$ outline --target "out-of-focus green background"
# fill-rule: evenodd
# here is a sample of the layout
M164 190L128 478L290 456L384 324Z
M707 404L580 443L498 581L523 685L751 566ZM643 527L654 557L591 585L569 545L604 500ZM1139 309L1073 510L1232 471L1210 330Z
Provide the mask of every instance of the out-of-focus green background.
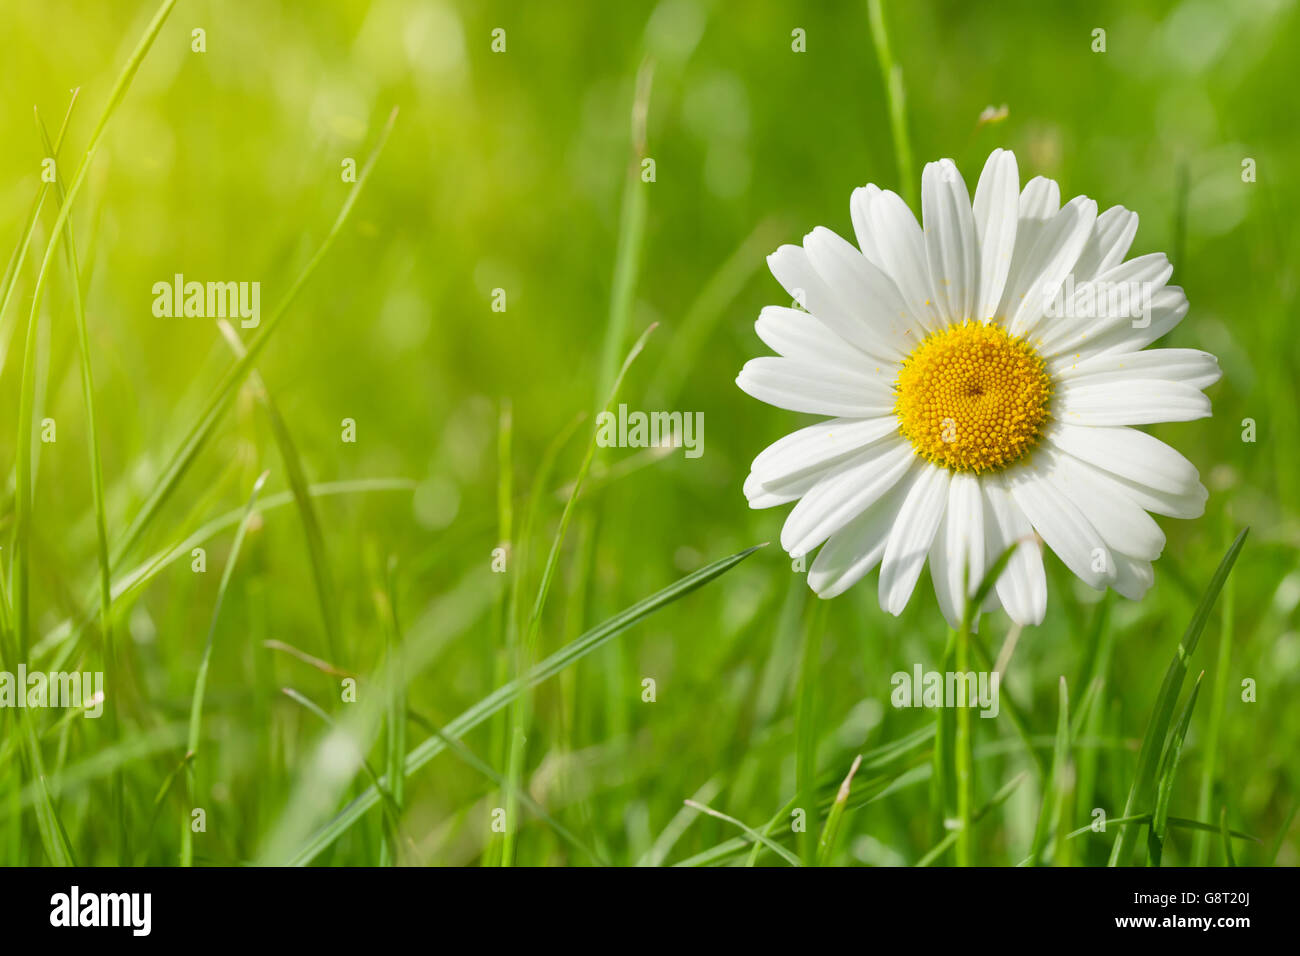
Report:
M325 723L279 690L289 686L343 722L342 674L360 675L361 704L377 686L387 638L376 598L391 554L401 630L422 659L408 674L409 748L513 676L510 584L524 623L596 410L611 314L628 318L616 355L658 321L621 394L631 407L704 412L704 456L602 449L566 536L531 661L704 563L778 536L784 510L749 512L740 485L758 450L805 420L750 400L733 385L741 364L764 350L751 328L761 306L787 298L765 269L765 254L821 224L850 237L848 194L864 182L900 188L882 80L864 3L518 3L399 0L315 3L179 0L110 125L73 213L92 348L111 541L121 535L234 357L211 320L154 317L152 284L171 279L260 281L264 324L331 225L348 192L341 163L366 158L393 106L400 110L392 136L341 235L257 363L313 482L409 478L412 488L318 497L341 645L328 649L302 528L291 503L264 512L247 538L218 621L193 788L208 817L195 862L243 863L296 838L287 809L329 758ZM903 75L914 164L952 156L971 184L993 146L1015 149L1022 172L1141 214L1135 252L1168 251L1192 308L1166 344L1213 350L1224 368L1211 420L1154 429L1196 463L1212 494L1203 519L1162 522L1170 541L1143 603L1110 597L1100 638L1097 599L1051 558L1048 619L1021 635L1004 685L1049 756L1061 674L1079 701L1103 645L1113 650L1080 747L1067 825L1088 825L1094 806L1118 817L1158 686L1197 599L1238 528L1253 531L1191 665L1206 672L1170 810L1259 836L1233 845L1238 862L1300 863L1297 838L1282 836L1296 802L1300 729L1296 290L1298 117L1292 94L1300 15L1290 1L886 3L892 50ZM691 797L757 827L794 797L802 622L814 601L775 544L539 687L529 709L499 715L463 741L494 773L509 776L512 739L523 786L551 819L512 804L493 775L449 752L409 777L402 803L403 863L588 864L555 824L613 863L684 861L741 833L682 806ZM135 701L120 724L39 715L52 798L80 863L175 863L191 802L177 782L194 681L232 534L228 528L208 542L208 572L193 574L186 556L114 605L130 686L107 689ZM0 244L18 243L45 156L30 108L56 131L73 87L81 88L59 169L68 176L154 3L51 0L0 8ZM854 757L933 724L933 713L890 708L891 673L939 665L947 636L926 576L901 619L878 610L874 576L829 606L804 724L816 728L818 772L839 780ZM31 555L35 638L93 610L96 550L70 278L59 254L42 310L35 418L57 421L57 442L40 445ZM246 387L125 569L244 503L256 475L270 468L267 495L288 489L285 466L254 390ZM914 863L944 835L923 746L861 792L884 795L847 815L835 863ZM57 205L49 198L0 331L0 458L9 472L0 518L9 545L22 356L35 276ZM13 715L0 715L0 862L45 862ZM1042 797L1032 774L979 828L978 860L1010 864L1026 856ZM1006 717L978 724L977 802L1030 765ZM384 839L376 809L315 858L324 864L375 863ZM502 409L510 409L510 570L497 575ZM615 305L621 215L639 268L626 314ZM370 781L353 767L302 826L322 821ZM1075 862L1104 863L1112 837L1072 840ZM642 154L632 112L639 69L649 92ZM122 783L127 853L109 820L114 779ZM1165 862L1194 860L1196 841L1173 830ZM543 475L545 452L581 412L588 416ZM99 668L95 625L79 639L75 661ZM1216 765L1205 775L1208 726L1221 713ZM531 539L519 540L538 476L543 482ZM385 736L371 727L367 755L382 774ZM511 804L510 839L493 828L493 809ZM1009 623L997 615L981 629L997 646ZM264 642L277 641L329 664L311 664ZM654 182L639 180L641 157L655 159ZM1006 105L1006 118L981 124L981 111ZM356 420L356 443L340 440L344 418ZM1217 835L1198 850L1220 863Z

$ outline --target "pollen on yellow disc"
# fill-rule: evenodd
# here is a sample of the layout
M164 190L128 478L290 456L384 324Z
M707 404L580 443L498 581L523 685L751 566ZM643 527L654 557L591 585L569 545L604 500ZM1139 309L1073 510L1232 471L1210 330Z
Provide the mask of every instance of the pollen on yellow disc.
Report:
M1036 445L1048 418L1052 386L1043 361L1024 338L1014 338L998 325L967 321L932 334L922 340L905 361L897 377L895 411L903 434L923 458L953 470L980 473L1000 470L1017 461Z

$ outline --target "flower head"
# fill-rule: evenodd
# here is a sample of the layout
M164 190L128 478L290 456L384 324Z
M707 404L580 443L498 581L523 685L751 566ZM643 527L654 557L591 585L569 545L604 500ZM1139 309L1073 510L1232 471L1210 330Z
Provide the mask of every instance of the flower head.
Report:
M898 615L908 602L928 556L939 608L955 627L968 597L997 556L1020 542L983 610L1001 606L1020 625L1041 622L1048 591L1038 537L1087 585L1139 599L1149 587L1165 538L1150 513L1187 518L1201 515L1207 495L1195 467L1176 450L1132 426L1208 417L1211 404L1201 391L1220 377L1215 357L1199 350L1145 348L1184 318L1188 303L1163 253L1125 258L1136 233L1137 215L1118 205L1098 215L1095 201L1079 196L1062 206L1057 183L1037 176L1021 190L1015 156L1000 148L989 156L972 199L951 160L926 164L922 181L922 227L898 195L871 185L853 191L850 207L858 248L824 227L770 255L768 264L797 307L765 307L755 324L759 337L778 354L749 361L736 381L747 394L778 407L830 417L779 439L755 458L744 489L752 508L797 502L783 526L781 544L794 557L820 549L808 571L809 584L821 597L833 598L880 564L879 599L883 609Z

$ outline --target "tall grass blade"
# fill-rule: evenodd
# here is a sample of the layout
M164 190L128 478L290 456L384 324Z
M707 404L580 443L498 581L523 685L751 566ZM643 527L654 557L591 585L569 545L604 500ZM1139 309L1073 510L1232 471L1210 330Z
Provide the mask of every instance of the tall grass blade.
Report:
M208 632L195 680L195 688L192 696L186 748L187 778L192 807L194 805L194 764L197 757L202 736L202 715L208 674L220 612L246 535L253 516L257 499L269 473L264 471L256 480L244 511L244 516L238 528L218 586ZM193 831L188 817L183 821L180 865L187 867L193 863Z
M1160 867L1164 843L1168 827L1169 808L1176 774L1183 746L1204 674L1203 670L1198 677L1183 711L1172 732L1161 761L1156 790L1156 802L1148 832L1149 863Z
M398 110L394 109L381 131L378 141L360 171L334 222L314 254L290 286L275 312L263 322L249 343L243 357L237 360L218 384L199 417L165 467L151 493L114 548L112 558L114 566L118 566L162 508L210 437L240 383L248 374L301 291L334 244L370 176L396 121Z
M1167 738L1169 727L1182 683L1188 671L1189 661L1216 600L1244 544L1249 528L1240 532L1227 552L1202 596L1185 633L1166 672L1152 715L1140 746L1136 770L1122 816L1128 817L1141 812L1150 813L1155 805L1154 792L1159 760ZM1111 851L1110 866L1122 865L1130 859L1136 848L1139 826L1124 824Z
M460 738L511 703L517 695L555 675L663 607L676 601L735 567L764 545L758 545L719 560L684 577L595 627L546 658L524 675L499 688L463 713L445 727L447 736ZM364 816L378 801L378 792L372 787L352 801L285 860L265 859L267 863L307 864ZM409 777L447 748L439 736L424 741L409 753L404 773Z

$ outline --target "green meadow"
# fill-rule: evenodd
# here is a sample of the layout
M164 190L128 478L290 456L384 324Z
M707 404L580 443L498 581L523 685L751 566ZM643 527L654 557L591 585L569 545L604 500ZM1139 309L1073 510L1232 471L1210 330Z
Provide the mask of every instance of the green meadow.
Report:
M73 706L0 706L0 865L117 865L1297 865L1300 780L1300 423L1296 412L1300 139L1293 94L1300 14L1292 0L754 2L514 3L497 0L121 0L26 0L0 12L0 677L74 671L103 694ZM879 609L875 572L839 598L820 602L777 542L788 507L752 512L740 488L756 453L812 418L754 402L734 385L744 361L767 352L752 328L763 305L789 303L764 257L822 224L850 238L849 193L870 181L915 200L923 163L951 156L970 185L997 146L1016 151L1022 183L1037 175L1142 217L1132 254L1167 251L1192 307L1162 345L1213 351L1223 370L1209 419L1148 429L1194 461L1211 496L1201 519L1158 519L1169 540L1142 602L1090 591L1049 553L1047 619L1021 631L998 611L969 640L970 670L1002 669L998 714L893 705L894 674L952 670L963 643L944 624L926 571L901 617ZM697 422L696 448L596 442L599 412L622 405Z

